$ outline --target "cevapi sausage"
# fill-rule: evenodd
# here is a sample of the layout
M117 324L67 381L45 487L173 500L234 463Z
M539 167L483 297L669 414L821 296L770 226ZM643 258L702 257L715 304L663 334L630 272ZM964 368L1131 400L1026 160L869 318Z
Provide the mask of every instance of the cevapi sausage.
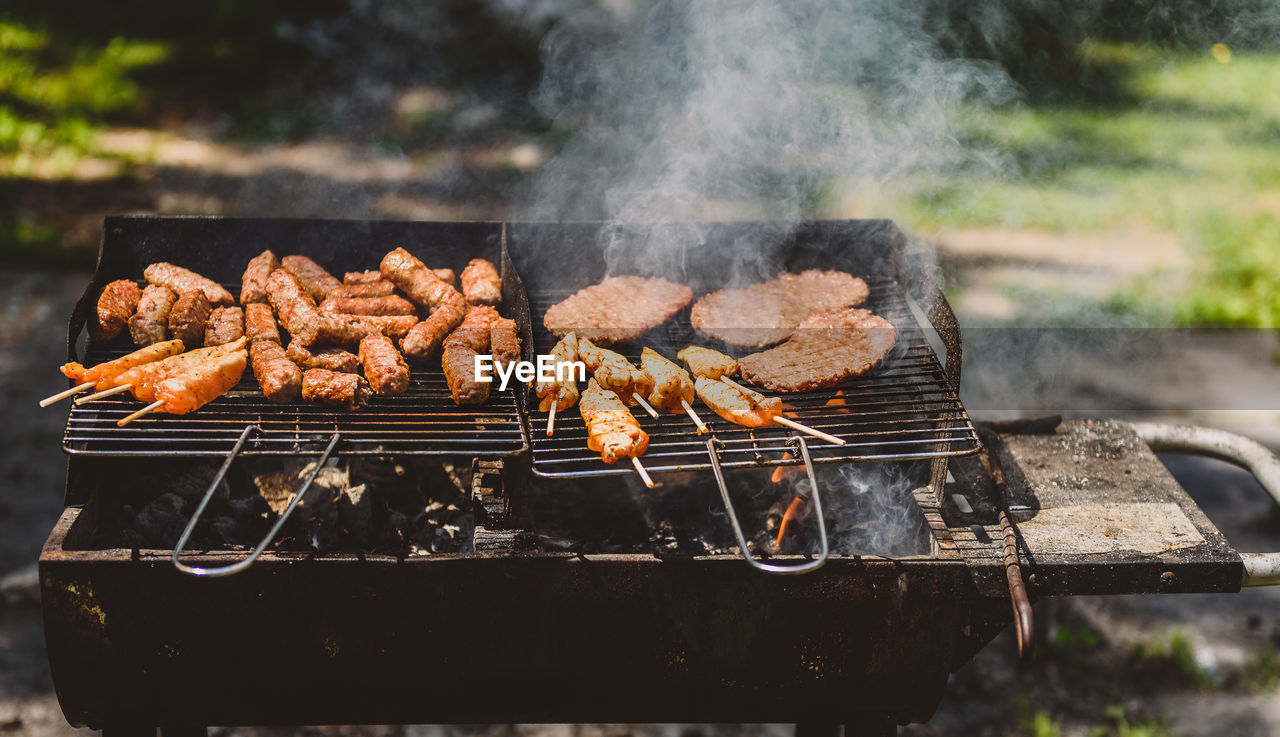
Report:
M218 307L213 310L207 322L203 343L207 346L223 345L233 342L244 336L244 313L240 307Z
M269 304L255 303L247 303L244 308L245 312L245 335L251 343L255 341L263 340L280 343L281 341L276 321Z
M272 272L281 267L281 262L271 250L265 250L249 261L242 278L240 302L244 305L267 302L266 287L267 280Z
M104 287L97 300L95 319L91 319L88 326L91 337L96 341L107 341L114 340L128 324L129 319L136 311L143 291L132 280L117 280L111 282Z
M290 342L286 350L286 356L304 369L320 368L343 373L356 373L359 369L359 362L356 355L346 350L339 348L320 348L312 349L301 345L296 342Z
M156 262L144 268L144 276L149 283L163 286L178 294L194 290L201 290L212 305L223 306L230 306L234 304L234 296L219 284L191 270L166 262Z
M335 314L366 315L373 316L402 315L416 315L416 309L412 302L398 296L390 295L380 297L358 298L328 297L320 306L320 312Z
M289 360L279 343L268 340L257 340L250 345L250 357L253 373L259 384L263 394L269 401L282 403L291 401L300 395L302 387L303 374L297 365Z
M364 378L352 373L342 373L321 369L308 369L303 376L302 398L306 401L335 406L350 410L365 402L371 394L368 383Z
M343 284L335 277L317 263L308 257L297 255L285 256L281 261L283 268L294 276L313 299L319 303L334 289L339 287Z
M462 290L467 302L473 305L498 305L502 299L501 281L498 272L493 263L483 259L472 259L460 275Z
M155 284L148 284L141 294L136 314L129 319L128 324L131 335L136 345L145 346L169 339L169 316L174 303L177 299L177 294L167 287Z
M407 391L410 377L409 368L400 353L389 339L385 335L378 334L367 336L361 340L359 347L359 359L365 375L374 393L380 395L401 395Z
M379 267L383 274L414 301L433 311L429 317L416 325L406 334L401 342L401 348L407 357L413 360L424 360L430 356L454 328L460 324L466 315L468 306L464 296L440 279L419 260L403 248L397 248L385 256Z

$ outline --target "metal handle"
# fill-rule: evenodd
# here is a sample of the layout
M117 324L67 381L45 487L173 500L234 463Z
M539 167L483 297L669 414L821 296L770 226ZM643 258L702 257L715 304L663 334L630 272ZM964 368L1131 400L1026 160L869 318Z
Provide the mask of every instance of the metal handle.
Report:
M327 461L341 437L340 432L336 431L314 467L276 522L247 558L230 565L207 568L186 565L180 561L180 556L206 507L251 433L261 429L256 425L250 425L245 428L217 473L182 534L171 558L173 564L180 572L199 577L218 577L231 575L247 569L255 562L283 526L297 505L311 486L319 471Z
M812 461L804 438L795 435L788 442L792 444L798 444L808 476L812 493L819 530L821 551L818 558L798 565L785 566L761 562L751 555L741 526L732 503L719 461L716 445L721 441L713 437L707 438L706 443L714 474L742 556L753 567L764 572L784 575L808 573L821 567L827 562L829 555L829 544L821 501Z
M1033 659L1035 652L1035 632L1033 608L1022 573L1018 549L1018 532L1008 511L1009 499L1007 481L995 449L999 436L993 431L980 427L979 432L983 440L980 460L993 484L999 506L998 517L1002 532L1002 551L1020 658L1024 660Z
M1211 457L1230 462L1251 472L1260 484L1276 502L1280 504L1280 461L1269 449L1257 442L1236 433L1190 425L1162 423L1131 423L1131 427L1153 451L1180 453ZM1280 585L1280 552L1272 553L1242 553L1244 568L1242 586Z

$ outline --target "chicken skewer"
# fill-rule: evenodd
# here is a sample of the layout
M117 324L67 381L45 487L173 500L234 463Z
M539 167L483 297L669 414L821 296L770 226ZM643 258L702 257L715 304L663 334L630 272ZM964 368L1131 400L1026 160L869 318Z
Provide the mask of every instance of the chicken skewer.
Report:
M576 379L571 372L567 381L560 381L558 376L550 381L539 381L534 386L534 391L539 400L539 409L549 411L546 435L551 438L554 433L555 418L558 410L571 408L579 401L579 394ZM555 365L571 364L579 359L578 338L572 330L553 347L550 354L554 359Z
M75 382L76 386L40 401L39 406L44 407L83 391L99 388L99 383L104 386L116 377L132 368L182 353L184 346L180 339L151 344L119 358L86 369L82 364L75 362L64 364L60 369L65 376Z
M634 366L622 355L611 350L599 347L586 338L580 338L578 342L578 356L602 388L614 391L625 404L638 404L655 419L660 415L643 397L652 392L653 386L649 376Z
M774 424L779 424L813 436L836 445L845 445L843 439L798 423L782 415L783 406L781 400L775 397L765 397L756 392L727 384L722 380L714 380L701 376L695 381L695 389L699 398L725 420L748 427L762 427Z
M579 408L588 432L588 446L592 451L600 452L602 461L611 465L624 456L629 458L647 488L654 488L654 483L638 457L647 450L649 439L621 399L614 391L603 389L593 376L588 381L588 385L579 402Z
M695 424L699 435L708 432L706 425L692 408L691 403L695 397L694 383L688 372L650 348L644 347L641 356L641 367L654 387L649 396L650 403L671 413L686 412Z
M694 376L703 376L709 379L717 379L745 393L752 391L728 377L738 374L738 362L730 356L712 349L695 345L690 345L678 352L677 357L688 365Z
M194 369L203 363L222 354L240 350L244 347L246 340L242 338L226 345L197 349L133 367L104 382L109 387L105 390L76 400L77 405L128 391L141 401L152 401L154 388L159 382Z
M225 393L239 383L247 364L247 351L241 348L208 359L191 370L162 380L155 387L156 401L118 421L117 425L122 427L139 418L153 412L160 412L168 414L186 414L196 410Z

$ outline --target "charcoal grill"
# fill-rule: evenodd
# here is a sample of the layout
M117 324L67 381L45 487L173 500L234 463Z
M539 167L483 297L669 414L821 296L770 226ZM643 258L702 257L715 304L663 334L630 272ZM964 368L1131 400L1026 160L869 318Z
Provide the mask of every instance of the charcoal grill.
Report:
M236 415L234 429L203 427L155 445L91 438L70 443L65 508L41 555L40 572L48 651L58 698L69 723L122 733L248 724L560 721L767 721L850 726L869 734L892 733L895 724L929 719L950 673L1018 617L1020 646L1033 644L1028 597L1076 594L1218 592L1280 581L1280 555L1240 556L1164 469L1150 447L1223 455L1251 468L1280 501L1280 464L1264 449L1234 436L1203 437L1192 430L1092 421L973 428L957 399L960 347L950 310L908 256L891 223L863 222L697 226L723 245L753 233L778 234L776 257L760 267L834 265L861 247L876 249L865 266L884 305L906 303L922 334L935 327L942 347L927 354L920 335L904 336L899 363L868 379L866 403L893 402L868 388L899 382L937 392L937 411L908 407L930 432L885 450L870 440L849 450L849 458L815 457L816 464L897 454L896 463L924 463L928 472L910 495L928 532L928 552L894 558L834 554L823 569L791 579L758 575L732 553L662 556L549 550L527 526L558 492L565 500L624 483L582 456L546 456L537 423L514 395L496 428L515 426L501 450L458 433L437 435L429 417L422 437L451 437L458 442L415 451L473 458L473 501L479 517L473 551L418 557L264 551L255 565L234 577L203 581L173 570L173 549L99 548L93 544L97 503L142 464L216 463L249 423L274 421L264 410ZM601 225L384 223L160 219L109 219L95 286L164 257L234 281L224 273L264 246L307 253L328 264L350 243L361 267L394 244L435 249L451 263L450 244L487 252L528 281L537 311L550 298L536 264L521 264L535 248L588 261L617 255L575 247L601 234ZM319 453L336 420L329 416L312 426L294 418L274 436L245 441L249 454ZM686 443L687 423L675 416L652 424L670 454L654 465L671 472L704 473L711 460ZM374 409L355 417L352 431L388 431L363 445L342 443L334 452L409 456ZM789 465L785 433L770 430L749 436L760 454L724 452L725 465ZM222 566L243 559L241 551L211 550L183 556L189 566ZM70 325L73 342L81 329L84 301ZM662 347L683 339L677 319ZM1100 520L1139 536L1108 535ZM836 426L862 443L866 429ZM472 435L490 425L469 417ZM742 431L716 427L729 440Z

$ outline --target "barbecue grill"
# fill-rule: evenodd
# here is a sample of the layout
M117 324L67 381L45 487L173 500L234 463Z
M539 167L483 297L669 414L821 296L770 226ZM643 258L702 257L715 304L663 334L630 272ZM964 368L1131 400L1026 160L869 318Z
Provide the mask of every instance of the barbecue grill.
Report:
M72 409L68 422L66 508L40 555L40 572L48 649L56 691L68 722L118 732L247 724L551 721L785 721L881 734L933 714L948 676L1013 621L1025 654L1034 646L1031 598L1086 593L1226 592L1280 581L1280 555L1240 555L1163 468L1151 449L1213 454L1247 466L1280 501L1280 463L1259 445L1223 433L1116 422L1034 422L974 427L958 398L961 342L950 309L895 227L886 221L697 225L702 244L671 274L702 292L717 285L715 262L745 238L756 239L759 271L820 266L867 275L874 307L900 326L896 355L877 372L842 388L852 415L821 412L830 392L797 400L804 420L849 439L845 448L803 442L780 429L746 430L715 421L713 442L697 439L684 417L639 418L654 438L647 460L657 477L717 479L725 501L744 499L722 479L733 470L803 464L893 464L923 470L908 495L927 534L925 552L892 558L834 552L821 570L786 578L759 574L732 549L700 554L555 549L542 531L567 504L599 509L588 497L631 483L585 452L581 424L569 418L550 442L523 392L498 393L479 409L451 407L437 371L415 370L412 392L346 415L255 400L251 380L188 418L161 418L120 435L110 421L130 403ZM175 549L102 547L95 534L113 520L101 510L139 470L226 462L237 441L256 462L286 455L374 456L408 464L443 458L469 463L476 528L465 552L417 556L268 549L238 575L210 580L183 575L170 565ZM72 356L95 290L113 278L136 278L148 261L169 259L233 286L246 259L265 247L308 255L334 270L364 268L397 244L433 263L449 266L480 254L502 264L505 308L521 326L527 354L549 347L539 316L546 306L575 286L551 278L571 262L574 281L591 282L610 268L645 273L636 245L664 235L589 224L423 223L187 218L110 218L94 278L70 323ZM214 549L184 554L188 567L236 565L244 551ZM688 338L687 317L678 316L649 343L670 354ZM789 555L771 559L784 567L804 566L813 556ZM106 348L88 345L88 359L110 356Z

